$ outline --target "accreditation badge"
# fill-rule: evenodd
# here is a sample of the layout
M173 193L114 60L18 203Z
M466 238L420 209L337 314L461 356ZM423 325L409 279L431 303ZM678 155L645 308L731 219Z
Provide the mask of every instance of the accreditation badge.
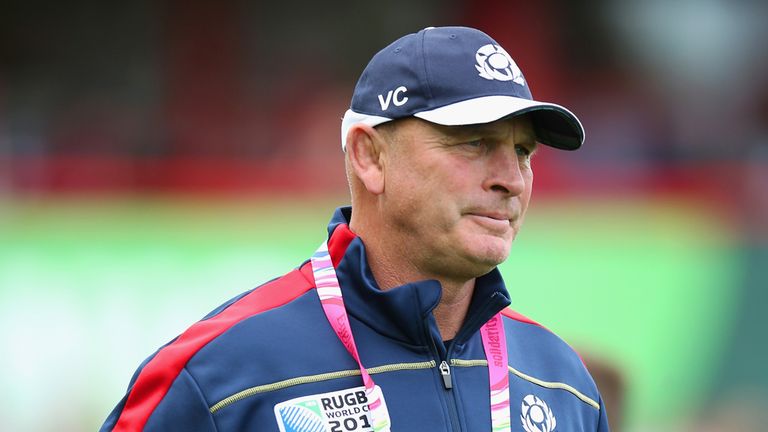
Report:
M384 398L380 388L376 385L372 400L379 399L381 403L376 409L376 415L378 423L374 429L373 420L369 412L369 399L364 386L326 393L305 396L278 403L274 408L277 423L281 432L350 432L354 431L367 432L390 430L390 419Z

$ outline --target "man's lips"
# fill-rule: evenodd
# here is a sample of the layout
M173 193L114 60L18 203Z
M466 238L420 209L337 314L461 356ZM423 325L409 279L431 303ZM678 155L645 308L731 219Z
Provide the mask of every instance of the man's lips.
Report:
M468 213L470 215L484 217L497 220L510 222L509 221L514 218L510 214L501 212L483 211L473 211Z
M496 212L475 211L465 214L467 216L478 224L490 230L502 233L507 231L511 225L512 216L506 213Z

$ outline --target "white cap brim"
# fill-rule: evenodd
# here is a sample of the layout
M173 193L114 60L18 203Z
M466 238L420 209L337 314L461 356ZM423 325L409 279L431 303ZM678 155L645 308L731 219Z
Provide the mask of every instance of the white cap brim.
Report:
M565 108L556 104L529 100L510 96L495 95L481 97L463 101L426 111L414 113L413 116L437 124L449 126L489 123L512 115L530 114L539 140L543 143L554 147L569 150L577 149L584 141L584 130L582 124L575 115ZM358 113L351 110L347 110L342 121L341 135L342 141L342 149L345 149L347 134L351 126L358 123L374 126L393 120L386 117Z

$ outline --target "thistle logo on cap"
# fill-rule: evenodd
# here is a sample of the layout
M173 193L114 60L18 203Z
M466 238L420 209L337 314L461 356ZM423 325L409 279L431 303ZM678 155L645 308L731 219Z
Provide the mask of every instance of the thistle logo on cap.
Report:
M493 44L487 44L478 49L476 55L477 65L475 66L478 71L480 76L489 80L512 81L520 85L525 85L525 80L521 71L511 57L501 46Z

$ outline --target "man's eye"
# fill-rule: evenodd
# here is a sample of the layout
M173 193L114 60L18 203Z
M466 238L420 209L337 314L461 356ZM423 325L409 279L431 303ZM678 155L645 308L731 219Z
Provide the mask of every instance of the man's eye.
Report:
M531 150L527 147L522 145L518 145L515 147L518 156L522 156L526 157L530 156L531 152Z
M472 140L474 141L469 141L465 143L463 143L467 146L475 148L482 146L483 142L482 140Z

